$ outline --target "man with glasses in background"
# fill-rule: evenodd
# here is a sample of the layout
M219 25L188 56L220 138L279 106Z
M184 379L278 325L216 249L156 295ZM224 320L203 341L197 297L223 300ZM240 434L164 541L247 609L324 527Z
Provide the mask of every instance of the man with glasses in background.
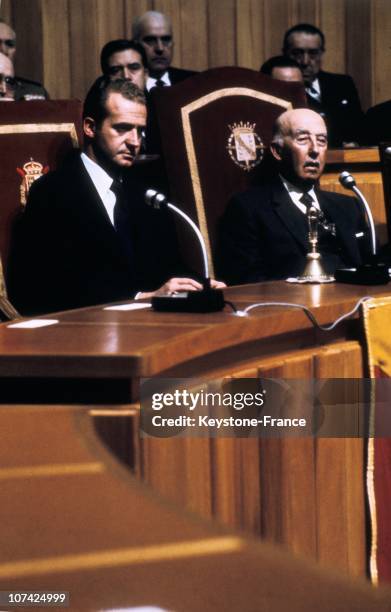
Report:
M12 62L7 56L0 52L0 101L14 101L15 97L15 85L14 70Z
M48 99L48 94L44 88L40 83L18 76L16 76L15 79L13 100L17 101L22 100L37 100ZM7 24L4 21L0 20L0 52L7 56L13 64L16 51L16 35L13 29Z
M359 142L362 128L363 115L357 90L351 77L347 75L337 74L326 72L321 69L323 55L325 51L325 37L322 31L310 24L302 23L294 26L285 33L283 44L283 54L299 63L302 71L307 95L307 102L309 107L323 116L327 125L329 137L329 145L333 147L348 146L353 146Z

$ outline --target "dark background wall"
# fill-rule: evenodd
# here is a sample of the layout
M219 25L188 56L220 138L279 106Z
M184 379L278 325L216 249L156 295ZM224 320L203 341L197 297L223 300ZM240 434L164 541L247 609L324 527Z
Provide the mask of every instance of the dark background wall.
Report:
M175 65L199 70L222 65L238 65L257 69L264 60L280 51L283 32L298 21L305 21L315 24L325 32L327 45L324 66L326 70L351 73L358 85L364 108L391 97L391 0L386 0L1 0L0 16L14 27L18 38L17 73L44 82L52 98L83 97L89 85L99 73L99 52L104 43L111 39L130 35L130 25L133 17L149 9L155 9L169 14L173 20L175 36Z

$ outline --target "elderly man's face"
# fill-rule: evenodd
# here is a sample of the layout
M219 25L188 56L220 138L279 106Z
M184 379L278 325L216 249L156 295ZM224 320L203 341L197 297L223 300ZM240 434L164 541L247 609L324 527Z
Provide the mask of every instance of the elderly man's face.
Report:
M146 78L146 72L144 68L140 54L136 51L132 49L125 49L125 50L114 53L108 58L108 75L110 79L115 80L120 78L129 80L139 87L139 89L144 90Z
M304 32L295 32L290 35L287 42L288 43L286 51L287 56L294 60L299 64L303 74L304 82L309 85L316 79L321 67L321 60L323 52L321 40L319 34L308 34Z
M14 69L12 63L8 57L1 53L0 54L0 101L13 101L15 97L15 90Z
M10 60L13 60L15 54L16 46L16 37L15 33L8 25L4 23L0 23L0 52L10 58Z
M163 74L169 68L172 59L173 45L173 40L171 28L168 22L162 17L150 17L145 19L141 26L140 32L139 41L143 46L146 52L149 72L152 77L157 78Z
M280 168L283 176L298 186L305 186L314 184L320 177L324 169L327 149L327 132L325 124L321 116L308 109L299 109L286 112L282 127L283 135L283 142L279 145L272 145L272 154L280 163Z

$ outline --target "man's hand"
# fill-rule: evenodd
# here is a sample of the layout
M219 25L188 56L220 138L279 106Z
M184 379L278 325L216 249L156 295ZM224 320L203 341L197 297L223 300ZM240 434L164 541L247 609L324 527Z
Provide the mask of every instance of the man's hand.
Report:
M170 296L180 292L202 290L202 284L190 278L172 278L161 287L155 291L151 292L142 292L137 295L137 299L149 299L156 296ZM211 279L211 288L223 288L227 286L222 282Z

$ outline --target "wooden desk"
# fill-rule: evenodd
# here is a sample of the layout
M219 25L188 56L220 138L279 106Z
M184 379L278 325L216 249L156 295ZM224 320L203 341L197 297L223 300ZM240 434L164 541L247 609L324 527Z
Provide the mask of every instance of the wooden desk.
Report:
M25 385L38 398L45 395L46 386L53 381L55 393L82 394L87 404L102 391L102 382L107 387L106 402L111 394L127 395L126 402L138 399L138 376L202 377L327 378L354 378L364 376L363 353L356 320L342 323L332 333L315 330L303 312L290 308L257 309L249 318L237 318L230 312L201 315L156 313L144 310L129 312L108 311L98 307L58 314L58 325L34 330L10 329L6 323L0 326L0 381L3 397L5 388L16 399ZM361 439L247 439L141 438L139 448L132 448L132 466L143 479L166 496L205 517L215 517L228 525L258 534L348 573L364 575L366 550L363 463L363 445ZM258 301L280 301L304 304L311 308L320 323L327 324L350 310L362 295L384 295L389 293L389 287L359 287L344 285L300 286L277 282L226 289L226 296L240 308ZM120 437L112 445L124 446L127 441Z
M270 612L303 612L309 610L344 612L386 612L391 606L391 591L372 588L363 581L342 579L336 572L327 571L271 546L188 515L183 510L168 503L139 483L106 452L95 435L88 412L81 406L6 406L0 406L1 445L0 450L0 477L2 496L0 507L0 591L69 591L70 597L69 610L82 612L115 609L134 609L145 606L180 612L253 612L263 610ZM47 609L39 606L28 610Z

